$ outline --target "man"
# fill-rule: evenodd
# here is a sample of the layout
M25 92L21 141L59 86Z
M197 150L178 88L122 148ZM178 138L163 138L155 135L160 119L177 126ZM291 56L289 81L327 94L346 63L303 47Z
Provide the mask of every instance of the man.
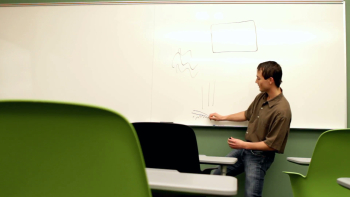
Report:
M255 82L258 84L261 93L257 95L255 99L247 110L234 114L223 116L217 113L213 113L209 115L209 120L222 121L249 121L248 127L245 136L246 141L233 138L228 138L228 145L233 149L226 157L236 157L239 160L233 165L227 167L227 175L235 176L245 171L246 178L245 185L245 197L257 197L262 196L263 185L266 172L274 161L275 153L283 153L285 148L290 128L291 118L291 110L288 102L284 96L280 87L282 76L282 70L279 64L273 61L269 61L258 64L257 71L257 77ZM215 170L214 174L220 174L220 168Z

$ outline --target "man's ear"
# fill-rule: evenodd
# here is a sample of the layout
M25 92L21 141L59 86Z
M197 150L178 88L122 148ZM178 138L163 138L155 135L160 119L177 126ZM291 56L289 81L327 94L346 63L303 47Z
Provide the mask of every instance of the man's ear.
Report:
M274 82L275 84L273 77L270 77L269 79L269 83L271 86Z

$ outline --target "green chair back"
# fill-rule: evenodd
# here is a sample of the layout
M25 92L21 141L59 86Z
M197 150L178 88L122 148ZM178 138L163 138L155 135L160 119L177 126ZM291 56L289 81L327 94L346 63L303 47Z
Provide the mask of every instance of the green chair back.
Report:
M129 197L149 197L151 194L146 177L144 161L138 140L133 127L124 117L117 113L108 110L86 106L69 104L42 102L14 101L1 101L0 107L0 196L7 197Z
M349 197L350 193L347 189L341 186L337 182L337 178L344 177L350 177L350 129L341 129L337 130L332 130L324 132L319 138L315 147L308 170L307 176L300 176L300 174L294 173L289 173L293 191L295 197Z

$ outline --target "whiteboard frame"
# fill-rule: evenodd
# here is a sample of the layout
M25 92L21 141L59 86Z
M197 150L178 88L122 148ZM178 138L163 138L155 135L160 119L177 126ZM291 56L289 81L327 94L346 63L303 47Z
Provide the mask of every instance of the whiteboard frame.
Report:
M72 5L70 6L83 5L103 5L126 4L304 4L302 3L311 4L337 4L344 3L345 6L345 0L293 0L295 1L287 0L236 0L238 1L226 0L215 1L213 0L192 0L186 1L182 0L164 1L151 0L149 1L105 1L83 2L63 2L31 3L16 3L0 4L0 7L28 6L65 6Z

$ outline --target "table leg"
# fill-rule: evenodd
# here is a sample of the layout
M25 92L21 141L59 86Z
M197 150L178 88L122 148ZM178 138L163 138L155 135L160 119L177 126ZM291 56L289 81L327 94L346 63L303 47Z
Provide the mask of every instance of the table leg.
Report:
M221 175L226 176L227 170L227 166L225 165L221 165Z

